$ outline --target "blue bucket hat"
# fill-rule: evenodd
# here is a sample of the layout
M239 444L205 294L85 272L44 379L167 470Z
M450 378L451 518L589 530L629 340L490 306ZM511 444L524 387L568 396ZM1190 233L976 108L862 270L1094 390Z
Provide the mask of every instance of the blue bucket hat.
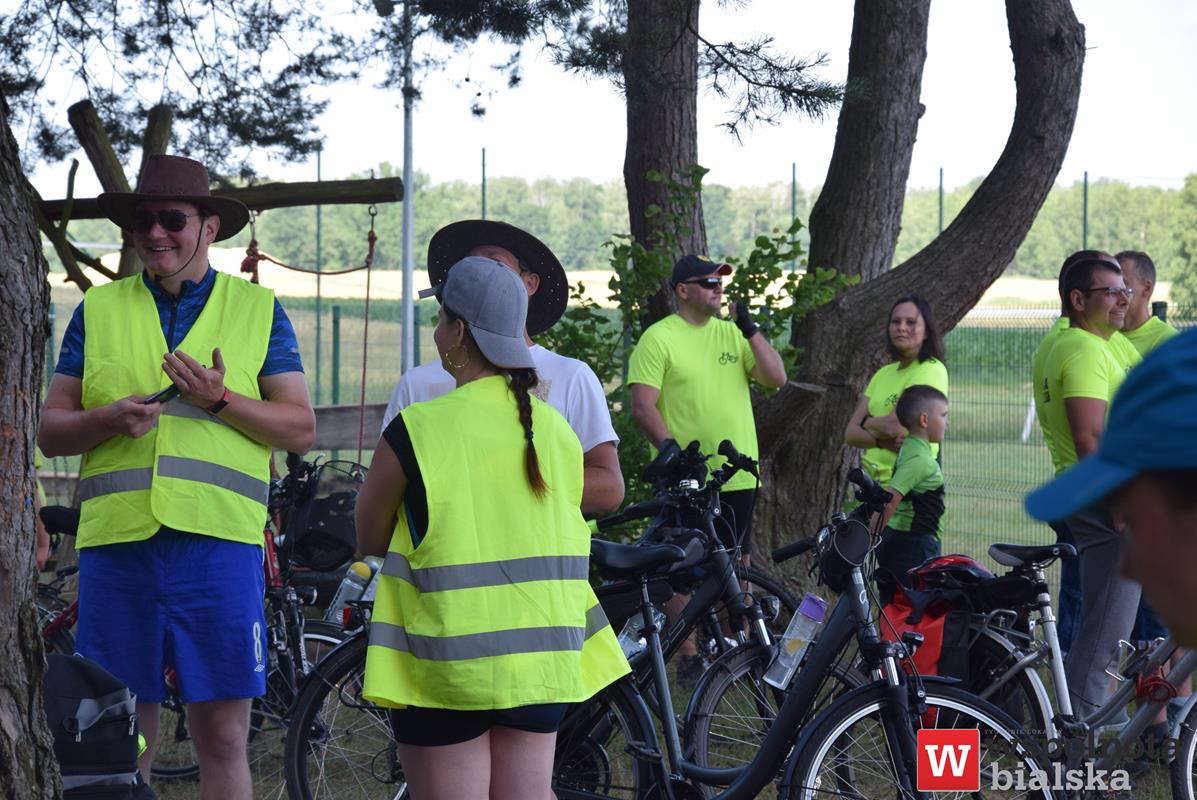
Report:
M1197 469L1197 330L1191 330L1172 338L1153 351L1130 372L1113 399L1099 449L1026 497L1026 509L1031 516L1044 521L1061 520L1094 505L1143 471Z

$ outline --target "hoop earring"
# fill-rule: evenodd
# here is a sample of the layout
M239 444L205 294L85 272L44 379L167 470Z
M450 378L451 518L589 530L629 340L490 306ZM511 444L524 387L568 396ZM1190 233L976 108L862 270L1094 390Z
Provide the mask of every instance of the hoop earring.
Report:
M470 358L470 354L463 345L457 344L450 348L445 352L441 354L442 357L450 368L457 370L461 369L468 365ZM454 363L450 356L451 352L458 348L459 348L465 351L466 358L461 364Z

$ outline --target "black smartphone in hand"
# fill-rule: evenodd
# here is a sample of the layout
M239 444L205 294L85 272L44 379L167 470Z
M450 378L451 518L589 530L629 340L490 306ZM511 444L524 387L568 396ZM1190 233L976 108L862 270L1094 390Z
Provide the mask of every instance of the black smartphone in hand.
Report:
M177 386L171 384L160 391L144 399L142 404L164 403L179 397L181 393Z

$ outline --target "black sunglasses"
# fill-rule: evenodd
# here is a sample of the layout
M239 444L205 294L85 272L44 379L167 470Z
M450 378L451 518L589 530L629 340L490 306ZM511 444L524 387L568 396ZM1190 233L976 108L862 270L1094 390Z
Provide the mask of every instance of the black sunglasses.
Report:
M132 221L132 228L134 232L145 233L152 229L156 220L163 229L170 232L181 232L186 226L190 217L202 216L198 213L190 214L174 209L166 209L155 212L142 209L138 209L133 212Z
M722 279L717 277L706 277L683 281L680 283L698 285L706 289L712 290L722 286Z

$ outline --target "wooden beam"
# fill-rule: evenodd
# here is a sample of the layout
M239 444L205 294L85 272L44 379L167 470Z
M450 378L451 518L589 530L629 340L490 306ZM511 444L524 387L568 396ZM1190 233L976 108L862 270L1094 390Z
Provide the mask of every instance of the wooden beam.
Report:
M108 192L130 192L130 185L96 110L90 100L82 100L68 107L68 119L100 182L102 188ZM140 272L141 267L128 232L122 231L122 245L117 275L123 277Z
M372 179L290 183L270 183L218 192L222 196L241 200L253 211L287 207L324 205L386 203L403 201L404 190L401 178ZM74 199L71 220L104 218L95 199ZM52 221L61 219L65 200L42 201L40 208L47 219Z
M358 405L339 405L337 406L319 406L315 408L316 420L316 437L313 450L355 450L358 445L359 428L361 421L361 413ZM366 404L364 426L362 439L364 449L373 450L380 436L382 421L387 404L383 403Z

